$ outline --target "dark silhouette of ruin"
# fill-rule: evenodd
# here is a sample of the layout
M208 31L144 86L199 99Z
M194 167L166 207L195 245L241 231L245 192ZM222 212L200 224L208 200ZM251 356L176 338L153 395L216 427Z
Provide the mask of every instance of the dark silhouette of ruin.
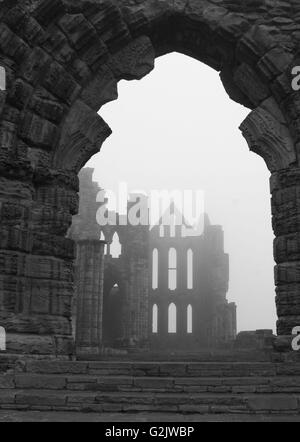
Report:
M176 215L180 215L174 204L170 207L171 221L169 225L163 225L162 217L155 226L145 226L120 225L120 215L117 216L117 225L100 226L97 221L97 212L101 205L96 199L101 188L92 180L94 169L83 169L80 174L80 203L79 214L75 216L69 236L77 242L78 248L76 271L76 306L74 310L74 323L78 352L86 351L88 355L101 353L103 347L193 351L233 342L236 336L236 307L234 303L229 304L226 299L229 277L229 257L224 252L223 232L221 227L211 225L206 214L204 219L203 232L198 234L183 220L184 224L180 225L180 219L176 220ZM114 241L120 241L120 250L115 257L111 252L111 247ZM107 243L104 254L104 244L99 242L101 238ZM97 331L96 335L92 333L93 326ZM147 208L149 201L144 197ZM91 250L95 250L91 256Z

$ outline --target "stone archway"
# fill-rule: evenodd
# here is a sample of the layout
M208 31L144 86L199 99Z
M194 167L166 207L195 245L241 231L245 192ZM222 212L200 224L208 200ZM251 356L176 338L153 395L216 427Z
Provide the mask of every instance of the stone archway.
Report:
M299 95L291 87L291 68L298 64L298 47L297 18L300 8L295 2L279 3L265 0L229 1L189 0L124 0L118 4L110 0L4 0L0 7L0 65L6 68L8 90L0 92L1 143L0 148L0 212L1 216L0 271L0 325L5 327L9 336L8 351L17 352L67 355L73 352L71 324L75 246L73 242L65 237L78 206L78 172L93 154L98 152L111 130L97 113L104 104L117 98L117 82L122 79L140 79L153 68L155 57L174 51L189 55L220 71L221 79L230 98L248 107L252 111L240 127L250 148L263 157L271 173L273 224L276 237L275 246L278 328L278 335L290 335L293 325L300 325L300 223L298 143L300 139L299 112Z

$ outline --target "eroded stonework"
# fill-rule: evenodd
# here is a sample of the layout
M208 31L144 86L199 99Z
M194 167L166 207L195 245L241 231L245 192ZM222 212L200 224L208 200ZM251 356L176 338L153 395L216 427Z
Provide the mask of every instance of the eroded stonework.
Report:
M106 103L117 98L117 82L122 79L140 79L153 68L155 57L175 51L190 55L219 71L223 84L231 99L248 107L251 112L241 127L251 149L263 157L272 174L271 182L273 227L276 236L275 245L278 334L290 336L293 326L300 324L300 243L299 185L300 95L291 88L291 69L299 64L300 10L299 0L230 0L121 0L3 0L0 7L0 65L6 68L8 90L0 92L0 219L1 226L0 250L0 323L9 332L9 351L16 352L49 354L59 356L72 354L71 306L74 289L74 271L75 245L65 236L78 209L78 172L92 155L98 152L111 130L97 112Z

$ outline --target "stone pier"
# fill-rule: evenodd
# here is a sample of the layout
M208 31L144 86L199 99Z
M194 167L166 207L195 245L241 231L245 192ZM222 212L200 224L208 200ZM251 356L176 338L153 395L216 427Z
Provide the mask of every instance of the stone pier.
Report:
M76 287L76 300L77 306L76 325L76 353L81 356L86 355L92 356L100 354L102 346L102 326L103 304L104 268L104 253L105 241L85 240L77 243L78 254L77 255L77 273L78 281Z

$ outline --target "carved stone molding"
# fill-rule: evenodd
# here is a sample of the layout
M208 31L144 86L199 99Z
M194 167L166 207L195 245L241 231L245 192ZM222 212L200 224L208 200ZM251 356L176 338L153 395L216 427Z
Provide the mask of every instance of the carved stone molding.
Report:
M250 150L261 156L265 161L270 171L273 172L287 168L296 162L296 155L293 140L286 125L278 120L269 112L261 107L259 107L250 113L241 125L240 129L249 146Z

